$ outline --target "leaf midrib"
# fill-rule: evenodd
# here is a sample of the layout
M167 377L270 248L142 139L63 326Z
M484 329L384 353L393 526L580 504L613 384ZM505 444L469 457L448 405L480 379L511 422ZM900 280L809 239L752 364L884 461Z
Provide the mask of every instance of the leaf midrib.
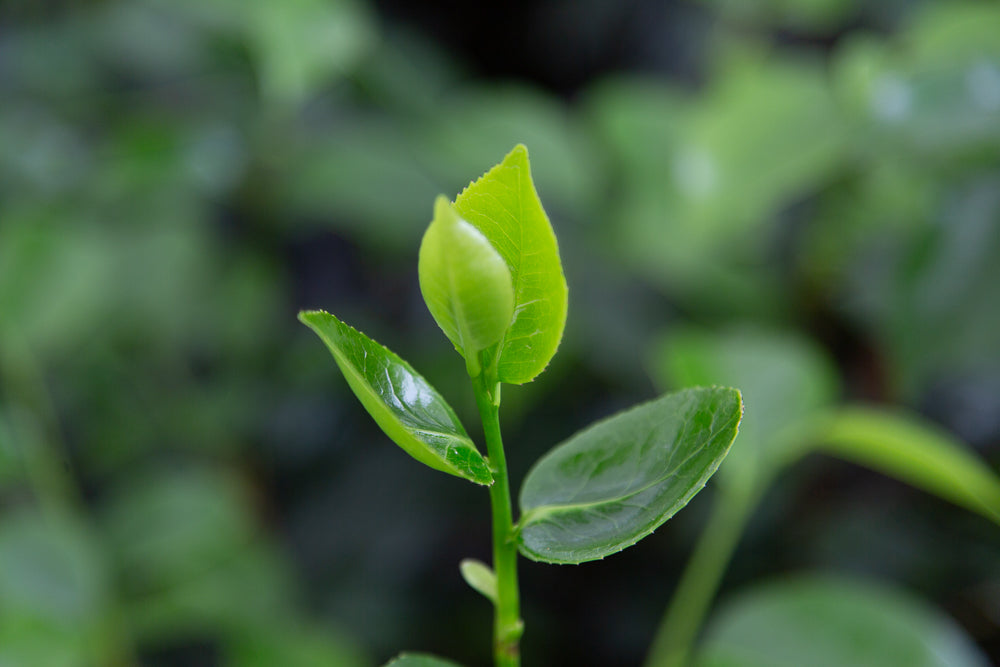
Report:
M565 513L586 509L593 506L623 502L677 475L681 469L693 458L700 453L722 432L728 427L729 421L724 426L711 432L702 446L693 451L682 461L677 464L671 472L655 479L633 491L612 498L576 503L562 503L546 504L535 507L524 512L519 521L522 527L526 527L531 523L539 521L552 514Z

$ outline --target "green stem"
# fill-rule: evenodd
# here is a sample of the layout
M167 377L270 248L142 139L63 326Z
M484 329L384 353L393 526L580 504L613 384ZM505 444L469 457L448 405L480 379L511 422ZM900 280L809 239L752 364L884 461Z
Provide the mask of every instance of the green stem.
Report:
M485 370L473 380L477 404L483 424L488 455L495 481L490 489L493 531L493 566L497 579L497 599L495 604L494 651L496 667L520 667L519 643L523 628L519 608L519 592L517 576L517 549L513 537L513 519L509 480L499 425L499 401L498 386L491 368Z
M721 489L712 514L690 558L654 640L646 661L646 667L683 667L688 663L694 642L739 540L750 512L755 504L752 493Z

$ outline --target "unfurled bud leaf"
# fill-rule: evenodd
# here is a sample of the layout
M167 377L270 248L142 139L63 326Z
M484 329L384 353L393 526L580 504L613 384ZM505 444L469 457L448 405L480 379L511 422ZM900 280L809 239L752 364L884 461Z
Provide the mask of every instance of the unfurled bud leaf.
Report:
M503 258L480 231L460 217L445 196L439 196L435 203L434 217L423 238L419 255L418 273L421 292L434 319L465 359L471 375L479 375L478 353L501 340L511 323L514 309L514 295L510 271Z

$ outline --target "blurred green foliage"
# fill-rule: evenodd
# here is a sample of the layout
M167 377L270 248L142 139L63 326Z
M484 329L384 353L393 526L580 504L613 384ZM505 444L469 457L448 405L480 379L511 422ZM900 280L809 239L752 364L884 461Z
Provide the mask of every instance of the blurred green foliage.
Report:
M383 445L376 432L340 404L352 406L293 313L313 307L335 309L422 367L458 408L462 371L439 341L416 291L416 249L436 194L458 191L518 141L530 146L536 183L561 241L568 276L573 289L566 342L550 375L509 395L513 467L522 466L583 422L652 393L640 362L631 360L666 336L750 324L787 331L832 356L831 377L820 393L915 408L974 446L995 466L1000 459L1000 9L992 2L785 1L683 3L701 29L685 54L697 64L696 85L649 70L598 75L570 98L523 81L477 78L471 65L433 39L353 0L8 2L0 9L0 665L373 665L400 645L437 650L454 632L486 625L487 609L466 598L455 570L459 557L485 554L487 538L456 517L453 523L417 519L453 489L437 491ZM902 582L958 610L974 639L1000 657L995 604L975 591L996 584L996 537L987 523L935 522L933 532L919 502L891 487L874 495L908 518L892 522L914 548L893 562ZM853 534L870 482L857 485L806 464L765 504L765 529L791 526L811 546L795 552L811 566L836 565L821 536ZM543 664L596 664L642 655L642 640L611 634L600 646L550 643ZM418 585L436 567L443 582L455 581L454 603L419 611L414 599L440 598L450 583L428 591ZM528 625L551 629L550 638L580 632L554 620L556 602L539 602ZM370 489L364 474L376 460L399 464L396 483ZM477 638L442 652L477 663ZM553 45L572 32L554 23L540 33ZM664 593L637 624L653 631ZM745 566L746 579L775 566L771 559ZM934 531L955 529L953 550ZM402 543L414 555L407 563L394 555ZM669 577L659 555L648 570ZM683 525L666 536L684 547Z

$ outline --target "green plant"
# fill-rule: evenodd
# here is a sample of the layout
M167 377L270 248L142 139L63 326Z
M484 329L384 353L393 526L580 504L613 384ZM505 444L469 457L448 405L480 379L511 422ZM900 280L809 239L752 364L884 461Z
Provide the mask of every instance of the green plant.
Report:
M717 387L690 389L661 397L594 424L553 449L533 466L520 490L520 515L515 521L499 420L502 384L529 383L545 369L560 343L567 313L567 289L554 233L533 186L526 148L518 144L503 161L465 189L452 204L443 195L435 201L434 216L421 244L418 269L421 291L434 319L464 359L484 429L487 457L483 457L444 398L403 359L325 311L306 311L299 316L325 342L353 391L386 434L412 456L428 466L489 488L493 530L493 567L470 559L460 567L467 582L495 605L494 656L498 667L519 666L519 641L522 634L517 573L517 553L547 563L580 563L605 557L636 543L677 512L701 489L729 451L742 415L742 398L736 389ZM427 656L402 656L393 663L396 667L450 664Z
M720 469L713 512L691 556L646 660L647 667L717 666L722 667L757 667L780 665L880 666L977 667L987 664L973 644L946 616L907 595L875 584L825 576L801 576L790 581L765 584L743 596L717 616L697 650L694 642L749 517L780 472L810 452L823 452L864 466L931 492L1000 525L1000 479L981 460L947 434L911 414L885 408L835 405L836 386L834 366L810 340L789 334L744 328L725 332L674 330L656 349L653 371L666 385L715 382L739 384L748 406L747 418L741 423L741 445Z

